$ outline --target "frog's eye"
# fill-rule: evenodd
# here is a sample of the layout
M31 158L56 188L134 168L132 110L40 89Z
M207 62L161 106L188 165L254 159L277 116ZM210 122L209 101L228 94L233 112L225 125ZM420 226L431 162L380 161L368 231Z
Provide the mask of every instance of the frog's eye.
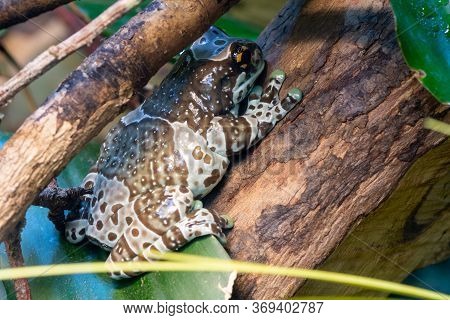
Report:
M252 56L251 49L244 45L240 45L238 44L232 48L232 58L235 63L242 69L246 69L251 66Z

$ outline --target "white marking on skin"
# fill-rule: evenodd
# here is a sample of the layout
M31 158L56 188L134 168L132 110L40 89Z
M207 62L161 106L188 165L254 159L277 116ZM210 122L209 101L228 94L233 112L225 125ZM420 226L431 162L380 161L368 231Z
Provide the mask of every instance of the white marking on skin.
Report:
M248 123L251 129L250 146L247 147L250 147L255 141L256 138L257 140L258 130L258 123L257 119L253 118L249 116L244 116L244 117Z
M188 178L187 176L188 187L193 193L195 197L200 195L204 196L210 192L221 179L226 172L221 163L225 161L228 165L229 161L227 157L215 152L213 152L208 148L207 143L203 136L200 135L188 127L186 123L175 122L171 124L174 131L174 135L173 139L175 148L179 152L186 164L188 171ZM193 150L199 147L204 156L207 155L211 158L209 164L202 160L195 160L192 154ZM210 177L214 169L219 170L219 177L216 182L206 187L204 186L203 181L208 177ZM198 173L200 167L203 171L202 175Z
M128 113L128 114L121 118L121 122L125 125L128 125L135 122L139 122L143 119L146 118L150 118L152 117L144 113L142 108L140 107L136 109Z
M221 290L224 294L224 298L225 300L229 300L230 299L232 294L233 288L234 283L237 277L237 273L238 272L235 271L231 272L229 278L228 277L228 282L223 288L219 282L218 286L219 290Z
M150 161L150 168L151 180L155 180L154 173L154 168L153 161Z
M103 191L103 197L101 201L107 203L107 210L103 215L100 210L99 200L91 210L90 213L94 220L93 225L89 225L86 231L86 235L96 240L100 243L110 248L113 248L126 228L125 221L126 217L131 215L129 214L134 211L133 204L128 201L130 194L129 189L124 185L122 181L118 181L116 177L112 179L108 179L101 174L97 174L97 177L94 188L94 195L98 194L101 191ZM124 207L118 210L118 223L116 226L111 220L112 212L111 210L113 205L120 204ZM113 232L117 234L117 238L111 242L107 237L108 232ZM99 220L103 223L103 227L101 230L97 230L96 225Z
M214 147L215 151L214 152L226 157L226 139L225 134L222 127L219 123L220 117L215 117L211 122L206 134L208 146L210 148Z

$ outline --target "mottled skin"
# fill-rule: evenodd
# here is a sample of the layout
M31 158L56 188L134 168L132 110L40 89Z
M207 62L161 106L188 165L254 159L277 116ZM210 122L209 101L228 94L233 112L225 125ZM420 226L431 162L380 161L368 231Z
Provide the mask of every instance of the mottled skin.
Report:
M281 102L278 93L285 76L280 70L273 73L263 93L261 87L252 87L265 66L261 51L255 43L241 39L231 38L218 29L213 27L182 54L174 69L152 96L137 109L125 116L107 135L95 168L84 180L83 186L93 189L93 193L85 204L78 216L68 218L66 225L66 238L73 243L78 243L86 236L91 241L110 251L108 262L151 260L151 250L165 251L178 249L196 237L212 234L224 243L225 237L222 230L231 227L231 221L202 207L199 200L210 192L222 178L229 164L228 156L248 148L264 137L282 117L300 101L302 95L298 89L291 90L286 98ZM238 104L249 94L248 106L243 115L238 116ZM111 275L116 278L131 277L139 272L115 272Z

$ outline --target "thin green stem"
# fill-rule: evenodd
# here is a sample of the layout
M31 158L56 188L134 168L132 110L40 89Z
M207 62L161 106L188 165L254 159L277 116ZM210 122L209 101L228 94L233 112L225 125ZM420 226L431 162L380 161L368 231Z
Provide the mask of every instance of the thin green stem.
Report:
M424 121L424 127L431 130L450 136L450 124L431 118L426 118Z
M393 293L409 297L424 299L450 299L450 296L429 290L382 280L365 277L326 271L303 269L263 265L263 264L194 256L190 255L175 253L168 253L161 256L160 254L153 254L171 261L139 262L125 262L108 265L102 262L81 263L73 264L65 264L46 266L34 266L0 270L0 280L73 274L92 273L103 273L116 270L131 271L139 270L143 272L156 271L168 271L172 272L177 271L200 272L227 272L236 271L240 273L244 273L285 276L309 279L349 285L369 289Z

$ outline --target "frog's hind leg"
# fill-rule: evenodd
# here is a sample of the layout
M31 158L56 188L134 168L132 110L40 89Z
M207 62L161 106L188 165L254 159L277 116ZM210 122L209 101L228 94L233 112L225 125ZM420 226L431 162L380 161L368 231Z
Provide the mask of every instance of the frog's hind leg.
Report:
M226 243L226 238L223 232L224 229L229 229L233 227L232 221L228 216L215 214L205 208L201 208L192 211L183 219L173 226L148 248L144 252L144 257L148 260L152 260L152 249L161 252L176 251L194 239L206 235L214 235L224 246Z
M118 271L114 266L116 262L139 261L146 261L143 257L142 252L160 238L169 228L185 218L187 213L193 205L198 205L194 202L192 193L186 186L168 186L163 189L153 190L150 194L144 195L137 200L134 205L134 214L127 217L127 228L120 237L111 252L106 263L110 264L111 276L116 279L133 277L141 272Z

